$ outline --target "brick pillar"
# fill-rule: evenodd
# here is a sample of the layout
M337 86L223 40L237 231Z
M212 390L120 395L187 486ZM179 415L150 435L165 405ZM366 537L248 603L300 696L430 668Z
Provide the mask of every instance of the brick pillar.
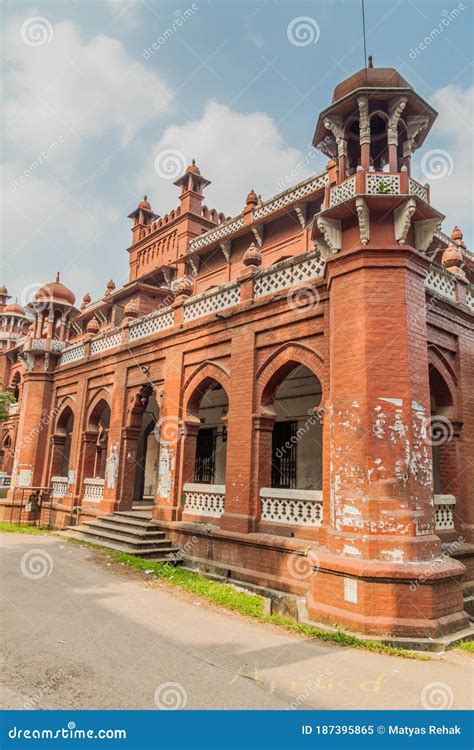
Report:
M163 394L158 423L160 434L159 465L157 494L153 517L158 520L174 521L179 519L180 513L180 501L182 489L182 482L179 469L182 449L186 442L185 428L180 418L182 364L182 354L177 348L168 352L165 366Z
M119 504L120 510L126 510L132 508L135 497L135 484L137 465L137 454L138 442L141 428L136 426L128 426L123 428L122 432L121 463L118 478L118 489L117 493L119 500Z
M330 302L330 381L329 408L330 460L329 526L326 535L327 552L319 551L308 604L312 618L367 632L407 635L436 635L463 627L466 623L459 580L465 570L456 560L433 561L442 552L434 528L431 445L424 431L430 416L424 279L429 260L408 247L376 248L332 255L327 267Z
M221 528L245 533L255 530L256 522L252 486L253 452L252 438L253 434L253 395L255 380L255 372L254 335L252 331L242 329L232 338L231 349L231 373L230 392L228 393L229 407L227 423L228 428L225 502L224 511L220 523Z
M97 432L89 431L84 431L82 435L82 442L77 481L77 486L76 491L79 502L82 500L83 494L83 481L87 478L93 478L95 461L97 436Z
M127 503L129 499L122 495L124 484L123 477L125 472L135 472L135 462L127 466L126 449L123 439L123 431L127 394L126 382L127 374L127 365L117 367L115 371L111 405L110 423L108 432L107 453L105 472L104 495L100 505L101 512L113 512L119 508L121 502Z
M52 400L52 377L50 373L38 371L27 371L24 376L22 399L22 407L20 412L15 452L15 459L13 473L13 486L41 486L46 467L44 459L48 451L48 436L50 429L50 424L53 417L51 410ZM14 487L8 492L8 497L13 497Z
M252 503L250 509L250 514L258 524L261 514L260 488L271 486L272 437L275 415L268 414L266 415L255 415L253 425L254 465L254 475L252 491Z
M54 476L60 476L61 474L64 452L64 447L66 439L65 435L53 435L51 439L52 445L50 479Z
M462 472L459 477L459 494L456 498L456 517L461 521L458 527L466 542L474 543L474 462L471 458L474 454L474 389L471 385L474 381L474 332L466 326L464 333L459 338L459 375L458 388L462 396L462 428L457 443L459 462Z

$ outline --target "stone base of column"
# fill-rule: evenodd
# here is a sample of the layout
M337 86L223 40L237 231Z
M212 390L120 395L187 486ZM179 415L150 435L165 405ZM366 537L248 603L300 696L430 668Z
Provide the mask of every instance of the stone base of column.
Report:
M154 520L159 521L177 521L181 520L181 508L178 506L174 506L167 504L169 505L155 505L152 512L152 516Z
M119 510L118 502L114 500L103 499L100 503L98 507L100 513L108 514L113 513Z
M256 517L243 514L228 513L224 512L220 519L220 523L219 524L220 528L229 531L244 533L251 533L256 531L257 527L257 521Z
M312 560L313 573L307 601L309 617L314 621L334 625L339 625L357 632L387 636L438 637L464 629L469 625L469 618L463 607L463 593L461 580L465 572L465 566L455 560L442 558L430 562L418 563L395 564L364 560L353 560L319 552Z

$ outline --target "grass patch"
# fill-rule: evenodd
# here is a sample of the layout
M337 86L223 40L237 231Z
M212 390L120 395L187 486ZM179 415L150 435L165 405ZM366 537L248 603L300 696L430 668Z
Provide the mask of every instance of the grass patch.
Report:
M431 657L419 653L369 640L363 640L354 635L348 634L341 630L329 631L308 624L298 623L293 619L277 615L265 615L264 610L264 601L262 596L236 591L231 585L210 580L200 574L167 564L143 559L130 554L112 550L107 550L95 544L75 539L68 539L69 542L89 547L103 554L106 558L143 572L152 571L149 575L171 583L212 603L234 612L253 618L262 623L270 623L290 632L301 635L309 639L320 640L346 647L356 648L409 659L427 660Z
M8 532L28 534L47 534L48 530L37 526L21 525L5 522L0 522L0 532Z
M462 650L466 652L474 654L474 641L464 641L455 645L454 648Z

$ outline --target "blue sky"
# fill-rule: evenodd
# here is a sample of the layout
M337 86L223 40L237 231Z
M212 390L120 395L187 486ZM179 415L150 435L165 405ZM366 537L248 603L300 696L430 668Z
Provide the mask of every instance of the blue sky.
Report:
M206 203L231 216L240 210L251 187L266 197L324 167L326 158L311 151L311 140L319 111L329 103L336 83L364 66L360 1L315 2L188 0L179 3L136 0L10 2L3 3L3 76L6 96L3 123L2 231L3 281L23 304L58 271L80 300L86 291L98 297L111 275L118 285L127 280L130 222L126 217L145 192L160 215L177 205L177 190L173 185L174 172L194 157L211 184ZM394 66L441 114L414 165L415 177L432 185L432 201L447 217L444 229L458 223L471 243L472 153L472 3L371 1L366 1L367 48L377 66Z

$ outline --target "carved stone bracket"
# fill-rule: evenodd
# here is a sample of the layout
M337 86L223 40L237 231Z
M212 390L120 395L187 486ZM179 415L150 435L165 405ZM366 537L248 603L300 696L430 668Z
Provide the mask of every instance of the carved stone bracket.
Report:
M295 204L293 208L303 229L307 228L306 227L307 215L307 204Z
M227 262L231 261L230 260L231 252L231 241L229 240L225 240L220 243L220 247Z
M426 252L433 240L435 232L440 229L440 220L436 217L435 219L431 219L416 221L414 222L415 234L415 240L416 248L421 252Z
M389 116L387 133L388 139L388 144L398 146L398 123L402 113L405 108L407 101L407 97L400 97L391 102L389 106Z
M410 156L417 148L416 139L417 135L429 125L429 118L426 116L411 116L407 118L407 140L403 145L403 156L406 157Z
M327 136L317 144L317 148L329 158L333 159L337 157L337 145L333 136Z
M193 276L197 276L199 268L199 260L192 256L187 259L191 267Z
M331 131L336 140L338 151L338 156L347 156L347 140L345 137L343 125L343 120L341 116L335 116L333 117L326 117L324 121L324 125L326 129Z
M256 224L252 226L252 231L254 235L256 241L259 247L261 247L263 243L263 225L260 224Z
M361 244L365 245L369 242L370 236L370 213L365 200L361 197L357 197L355 202L358 219Z
M408 233L411 223L412 217L416 209L416 202L414 198L410 198L400 206L394 210L394 217L395 239L400 245L405 244Z
M342 244L342 240L341 221L336 219L330 219L320 216L316 220L318 229L322 232L325 240L332 254L335 254L341 250Z

